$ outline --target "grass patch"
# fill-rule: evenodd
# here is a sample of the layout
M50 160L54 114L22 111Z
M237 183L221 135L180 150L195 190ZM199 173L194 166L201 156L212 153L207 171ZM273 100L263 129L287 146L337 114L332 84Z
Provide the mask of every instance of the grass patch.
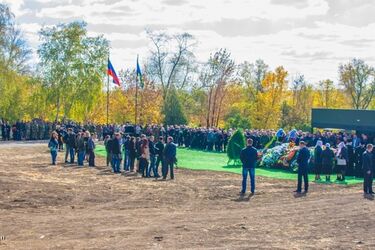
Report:
M228 159L226 153L207 152L182 148L178 148L177 156L178 160L178 167L197 170L221 171L242 174L242 168L235 166L228 166L227 163ZM297 174L281 169L274 169L256 168L256 175L261 176L278 179L297 180ZM346 177L346 182L332 182L330 183L343 184L355 184L364 182L362 178ZM98 145L96 149L96 154L102 156L106 157L106 152L104 146ZM309 175L309 181L314 180L315 176L312 174ZM331 179L335 179L335 175L331 175ZM321 181L317 183L325 184L325 181Z

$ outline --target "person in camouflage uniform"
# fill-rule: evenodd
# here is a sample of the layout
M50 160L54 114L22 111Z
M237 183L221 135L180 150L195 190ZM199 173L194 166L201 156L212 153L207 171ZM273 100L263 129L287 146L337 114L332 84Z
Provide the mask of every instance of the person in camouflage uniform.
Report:
M38 127L35 121L32 121L31 125L30 134L30 139L32 140L36 140L37 138Z

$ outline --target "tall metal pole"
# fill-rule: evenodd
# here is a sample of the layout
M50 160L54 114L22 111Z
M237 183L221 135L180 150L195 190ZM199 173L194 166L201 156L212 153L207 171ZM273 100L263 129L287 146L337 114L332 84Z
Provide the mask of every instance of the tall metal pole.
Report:
M107 127L109 124L109 76L108 72L107 73L107 118L106 116L107 120ZM108 54L108 59L107 63L109 64L109 56ZM107 67L107 71L108 71L108 66Z
M136 85L135 100L135 114L134 125L137 125L138 111L138 78L137 69L136 72ZM138 54L137 56L137 66L138 64Z

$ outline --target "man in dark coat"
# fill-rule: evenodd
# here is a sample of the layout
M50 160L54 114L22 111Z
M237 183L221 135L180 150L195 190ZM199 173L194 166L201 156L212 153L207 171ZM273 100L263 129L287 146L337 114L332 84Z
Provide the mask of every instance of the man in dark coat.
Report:
M156 151L154 139L154 136L150 136L149 139L149 145L150 159L150 163L146 172L146 176L149 177L151 177L151 171L153 171L153 177L157 178L158 177L158 173L156 171Z
M176 161L176 154L177 148L175 144L173 143L173 139L170 135L167 139L167 143L164 149L163 153L164 161L162 169L163 167L163 180L165 180L168 174L168 168L170 171L170 175L171 179L174 179L174 165Z
M108 167L110 163L111 165L112 169L113 168L112 163L112 151L111 153L112 147L112 137L111 139L110 135L106 135L104 141L104 143L106 151L106 164Z
M301 193L302 187L302 176L304 180L304 187L305 193L307 193L309 184L308 183L308 168L310 156L310 152L308 148L307 149L306 144L304 141L300 141L299 144L300 148L298 152L297 162L299 167L298 168L298 181L296 193Z
M255 147L253 147L253 140L251 139L247 139L247 147L241 150L240 157L243 166L242 177L243 175L242 185L242 189L240 193L241 195L245 194L246 190L246 185L248 173L250 173L250 175L251 193L254 194L255 190L255 170L257 159L258 158L257 151Z
M120 167L122 159L121 144L121 137L120 133L115 133L114 137L110 145L111 149L110 150L112 154L112 162L113 172L116 173L120 173Z
M163 155L164 147L163 136L159 137L159 141L155 144L157 158L156 159L155 168L157 175L157 177L160 177L158 173L158 170L159 164L163 165Z
M373 146L372 144L368 144L366 147L366 151L363 153L362 158L362 162L364 174L364 195L369 194L373 195L374 193L372 187L373 180L374 164L374 157L372 152L373 150Z
M70 157L70 163L73 164L74 162L74 160L75 152L74 152L76 144L76 136L73 132L72 128L68 128L68 131L63 138L63 140L66 145L65 163L68 163L68 154Z

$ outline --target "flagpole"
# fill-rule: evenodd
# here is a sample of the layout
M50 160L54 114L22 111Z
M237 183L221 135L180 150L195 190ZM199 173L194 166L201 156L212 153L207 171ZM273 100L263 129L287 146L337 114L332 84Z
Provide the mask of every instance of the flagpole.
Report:
M135 115L134 124L137 125L138 109L138 75L136 71L136 85L135 100ZM137 56L137 65L138 63L138 54Z
M109 75L107 71L107 108L106 106L107 110L106 108L107 112L106 117L107 123L107 127L109 124ZM108 66L109 59L109 55L108 53L108 59L107 64ZM107 65L107 69L108 71L108 67Z

